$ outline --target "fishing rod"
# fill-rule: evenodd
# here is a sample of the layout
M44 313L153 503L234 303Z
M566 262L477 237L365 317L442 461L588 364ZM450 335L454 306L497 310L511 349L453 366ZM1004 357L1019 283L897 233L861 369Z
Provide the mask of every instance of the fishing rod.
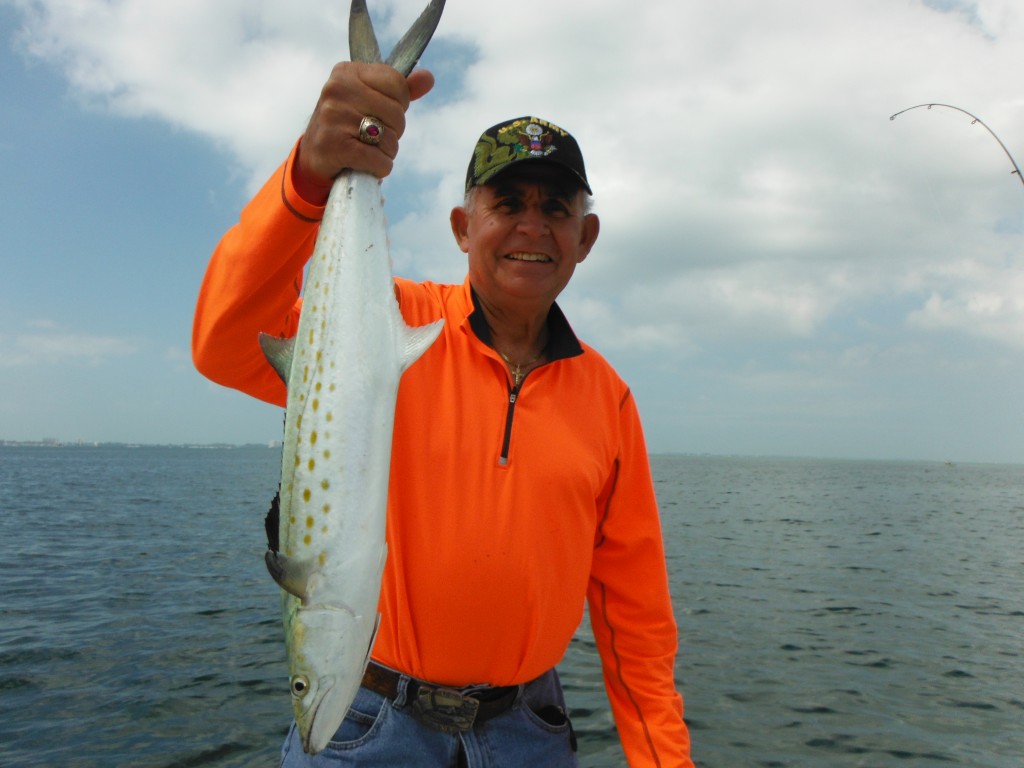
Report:
M961 108L952 105L937 103L928 103L926 104L920 104L900 111L890 116L890 121L893 121L898 116L906 112L922 107L926 107L930 110L934 106L949 108L960 112L968 116L972 119L972 125L976 123L985 128L993 138L997 141L1012 164L1014 169L1010 174L1015 174L1024 186L1024 175L1022 175L1021 170L1005 145L999 138L992 129L979 118L971 113Z

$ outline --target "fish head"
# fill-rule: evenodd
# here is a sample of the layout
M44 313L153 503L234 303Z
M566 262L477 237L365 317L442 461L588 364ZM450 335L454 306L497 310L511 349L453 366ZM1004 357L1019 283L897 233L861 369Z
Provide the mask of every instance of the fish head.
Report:
M363 618L348 610L331 607L297 611L288 632L290 687L295 718L305 753L317 754L325 748L340 726L361 684L367 661L376 617Z

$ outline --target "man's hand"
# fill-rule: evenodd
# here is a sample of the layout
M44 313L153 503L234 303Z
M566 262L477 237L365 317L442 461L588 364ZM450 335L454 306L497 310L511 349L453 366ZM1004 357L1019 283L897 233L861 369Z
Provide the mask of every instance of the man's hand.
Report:
M318 102L300 143L293 172L293 183L299 194L310 203L323 204L327 198L335 178L342 170L349 169L368 172L382 179L391 172L405 126L405 115L410 103L428 93L434 85L434 76L427 70L416 70L406 78L389 65L343 62L336 65L323 88ZM365 115L379 119L385 128L377 145L366 144L359 139L359 126Z

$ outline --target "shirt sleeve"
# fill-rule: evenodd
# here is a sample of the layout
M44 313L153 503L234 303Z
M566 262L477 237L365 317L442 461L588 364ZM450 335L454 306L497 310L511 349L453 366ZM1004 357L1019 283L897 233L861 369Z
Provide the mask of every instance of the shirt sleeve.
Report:
M200 289L193 324L192 351L195 367L210 380L280 406L286 402L286 388L280 378L267 362L258 343L260 332L282 337L295 336L298 324L303 267L311 254L324 208L304 201L292 185L292 170L296 155L297 143L289 157L245 207L238 222L224 235L212 255Z
M674 663L678 645L677 630L670 598L661 528L639 416L631 394L627 393L620 409L621 448L615 471L601 497L601 522L597 533L588 597L592 627L602 660L604 681L620 737L630 768L692 768L689 733L683 719L683 702L674 682Z

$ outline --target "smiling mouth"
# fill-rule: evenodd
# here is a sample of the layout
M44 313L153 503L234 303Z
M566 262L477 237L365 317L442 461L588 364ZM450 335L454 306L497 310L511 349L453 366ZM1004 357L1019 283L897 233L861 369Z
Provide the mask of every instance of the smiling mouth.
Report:
M505 258L515 261L527 262L544 263L552 261L549 257L543 254L522 252L514 252L507 255Z

